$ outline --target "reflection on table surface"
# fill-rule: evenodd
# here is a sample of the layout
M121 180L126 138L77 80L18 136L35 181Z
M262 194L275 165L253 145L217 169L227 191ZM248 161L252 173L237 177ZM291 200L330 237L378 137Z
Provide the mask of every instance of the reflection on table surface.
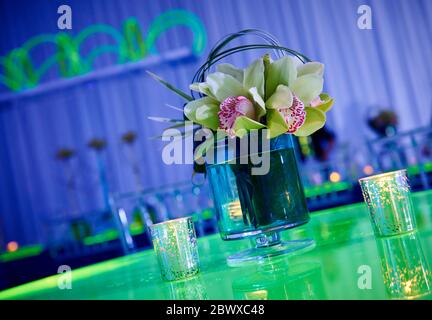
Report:
M217 234L199 239L201 270L199 275L182 281L172 282L162 282L154 253L150 250L96 264L72 271L72 290L62 290L58 289L59 274L0 292L0 299L222 299L408 299L415 298L430 299L432 287L430 263L432 256L432 191L413 194L418 227L418 231L397 237L376 239L373 234L365 204L356 204L313 213L309 223L301 227L284 232L285 239L314 238L317 246L312 250L293 256L274 258L268 264L234 268L226 266L226 256L249 246L249 241L222 241Z

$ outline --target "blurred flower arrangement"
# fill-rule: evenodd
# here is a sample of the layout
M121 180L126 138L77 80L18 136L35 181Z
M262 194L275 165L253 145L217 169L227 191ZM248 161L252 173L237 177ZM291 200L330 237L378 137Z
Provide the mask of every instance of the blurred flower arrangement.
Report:
M268 129L268 138L273 138L283 134L293 134L297 136L308 136L323 127L326 121L326 113L333 106L333 100L327 93L322 93L324 65L318 62L311 62L303 63L295 57L285 56L274 61L267 54L253 62L244 69L240 69L231 64L221 63L216 66L216 72L208 74L204 81L191 83L190 88L193 92L197 92L201 95L197 100L168 83L153 73L148 72L152 77L187 100L183 109L184 119L180 120L152 117L152 120L173 122L175 127L179 127L188 120L213 131L222 130L224 134L220 137L241 138L253 129Z
M79 197L78 194L76 177L76 173L72 165L70 160L76 156L76 150L64 147L57 150L55 156L62 164L62 169L65 181L65 184L67 192L67 198L69 210L71 210L71 213L74 214L80 211Z
M75 155L75 150L67 148L62 148L58 150L56 154L56 158L60 160L64 160L65 161L71 158Z
M137 156L133 147L135 143L137 140L137 136L136 132L132 131L127 131L121 136L121 140L123 144L126 148L126 153L127 161L130 163L132 171L135 181L135 186L137 190L143 189L142 188L141 177L141 173L140 169L139 162L137 159Z
M104 139L96 138L92 138L88 143L88 147L97 151L99 151L103 150L106 146L106 142Z
M125 144L130 145L134 143L137 137L136 133L133 131L129 131L125 133L121 136L121 139Z
M397 130L398 122L398 116L394 111L390 110L381 110L375 115L369 117L367 121L370 128L374 131L380 136L391 136L395 134Z

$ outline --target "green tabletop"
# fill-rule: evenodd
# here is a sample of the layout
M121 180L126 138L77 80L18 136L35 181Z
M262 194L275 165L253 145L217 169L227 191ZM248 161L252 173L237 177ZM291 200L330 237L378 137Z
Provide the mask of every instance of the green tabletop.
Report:
M201 260L201 271L199 275L187 280L172 282L163 282L160 277L158 266L153 252L150 250L88 266L72 271L72 289L61 289L57 285L63 281L59 274L0 292L0 299L378 299L401 298L431 298L427 291L432 288L431 272L428 265L432 257L432 191L413 194L418 227L418 232L384 239L374 239L366 207L361 203L312 213L310 222L304 226L284 232L284 239L313 238L316 242L316 246L310 250L296 255L277 258L266 264L232 268L228 267L225 260L226 256L249 246L249 240L224 242L217 234L199 239L199 248Z

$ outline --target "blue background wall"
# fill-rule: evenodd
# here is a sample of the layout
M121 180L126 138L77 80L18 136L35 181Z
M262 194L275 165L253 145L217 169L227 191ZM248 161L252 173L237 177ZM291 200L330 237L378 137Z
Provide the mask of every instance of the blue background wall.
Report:
M430 125L432 100L431 92L432 68L429 60L432 55L432 1L384 0L369 1L343 0L255 0L147 1L143 0L33 1L3 0L0 4L0 57L35 35L46 33L57 33L57 7L66 2L73 9L73 30L67 32L74 36L90 25L99 23L108 24L120 29L123 21L132 16L137 18L144 33L153 19L167 10L180 8L191 11L201 19L207 31L209 47L223 35L245 28L259 28L273 33L284 45L302 52L311 58L326 63L325 88L336 100L335 108L330 114L328 124L338 135L339 141L361 146L368 134L364 119L370 107L383 106L392 108L400 115L401 130ZM43 221L64 213L70 207L64 185L63 168L54 155L61 146L77 149L79 155L71 162L77 178L80 210L86 211L104 207L98 181L95 155L86 145L91 138L98 137L107 139L108 147L103 156L107 165L110 190L114 192L132 190L136 187L120 141L120 135L129 130L137 131L139 138L135 151L140 160L143 187L157 186L190 178L191 170L189 166L167 166L162 164L160 156L161 143L147 139L159 133L162 126L147 120L147 116L154 115L177 116L176 111L163 107L165 103L181 106L181 100L158 85L142 72L129 74L91 82L24 99L2 102L0 106L0 228L4 241L16 240L22 243L45 240ZM154 65L148 68L185 89L202 59L174 64ZM179 27L168 31L157 40L158 52L165 53L183 47L191 48L192 34L186 27ZM360 30L357 26L357 9L363 3L372 7L373 30ZM115 55L108 54L97 59L97 68L112 65L116 59ZM101 36L89 39L86 49L110 42L109 38ZM52 47L46 46L38 49L34 56L35 62L52 53ZM244 65L253 57L250 53L232 59L235 64ZM57 70L52 70L43 81L54 81L59 78ZM8 92L5 87L0 87L0 93Z

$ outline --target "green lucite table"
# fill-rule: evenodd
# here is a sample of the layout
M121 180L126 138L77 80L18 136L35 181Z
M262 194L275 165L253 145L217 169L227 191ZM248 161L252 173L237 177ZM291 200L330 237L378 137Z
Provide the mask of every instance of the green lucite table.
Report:
M225 260L226 256L249 246L248 240L225 242L216 235L198 239L201 261L201 273L197 276L186 280L174 282L163 282L160 277L158 266L153 251L149 250L78 269L72 272L72 288L60 290L58 284L63 279L56 275L0 292L0 299L379 299L402 298L432 298L428 292L432 287L431 272L428 265L432 258L432 191L413 194L418 227L418 232L384 239L374 239L366 207L362 204L356 204L313 213L309 223L301 227L284 232L285 239L313 238L317 245L311 250L292 256L277 258L266 264L235 268L228 267Z

